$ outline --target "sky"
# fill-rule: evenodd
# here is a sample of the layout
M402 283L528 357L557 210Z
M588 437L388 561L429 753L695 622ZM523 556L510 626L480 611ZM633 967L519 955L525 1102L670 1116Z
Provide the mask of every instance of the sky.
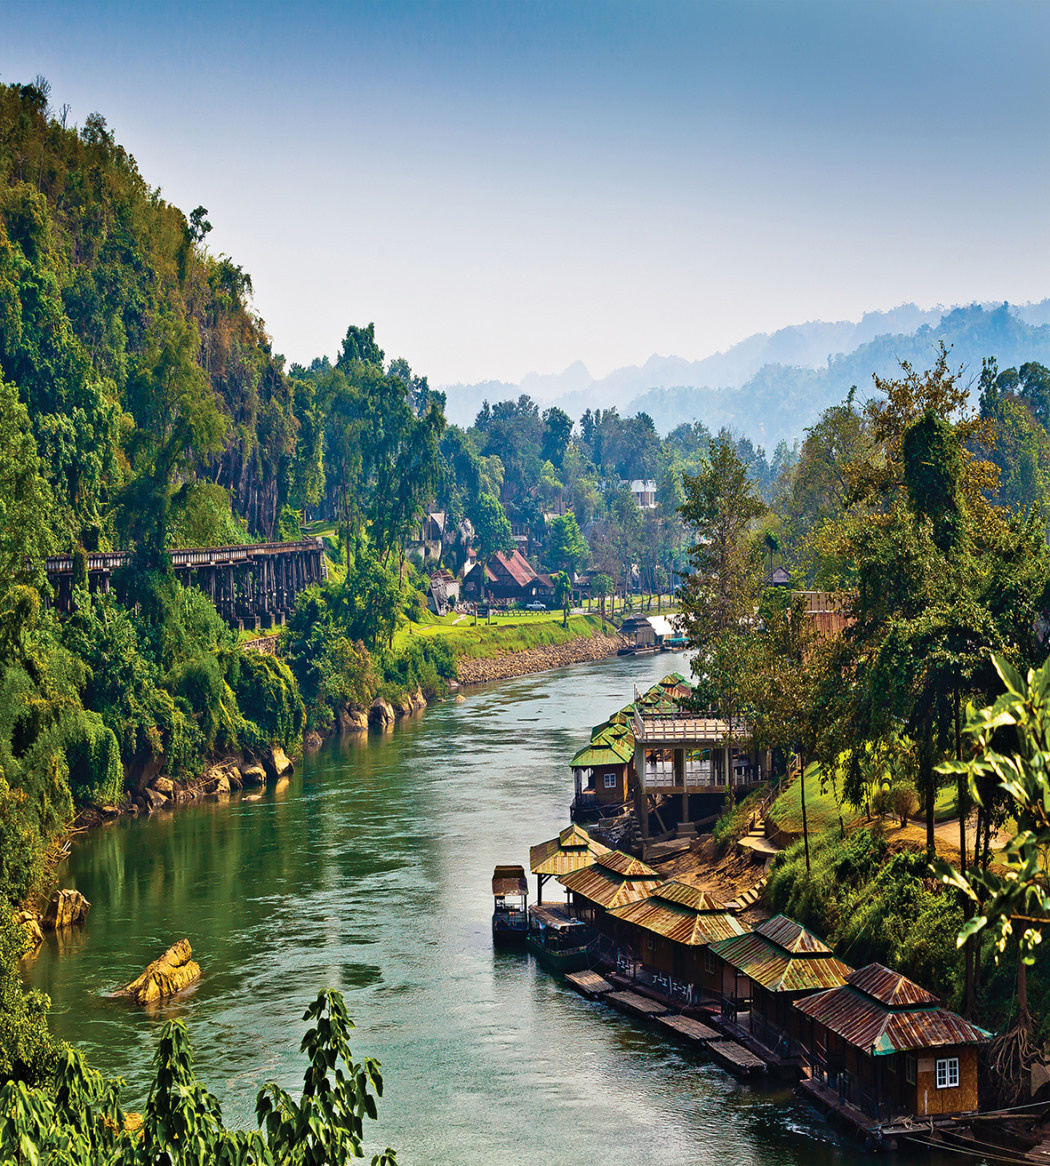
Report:
M658 353L698 359L753 334L812 319L839 320L913 301L924 307L1006 299L1021 304L1050 296L1049 134L1048 3L790 3L456 3L59 3L0 0L0 82L50 81L52 107L70 106L70 124L98 110L162 196L187 212L203 204L213 227L207 243L248 271L275 350L300 363L337 352L347 325L374 321L380 346L438 384L519 379L529 371L556 372L581 359L595 377Z

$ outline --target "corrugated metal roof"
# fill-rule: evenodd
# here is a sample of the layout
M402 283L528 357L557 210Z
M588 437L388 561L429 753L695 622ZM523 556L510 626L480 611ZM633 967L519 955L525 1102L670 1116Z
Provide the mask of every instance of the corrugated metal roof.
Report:
M659 898L695 911L720 913L726 910L725 905L715 899L708 893L695 886L676 880L671 880L662 884L654 894Z
M818 955L832 954L832 949L800 924L783 915L777 915L759 924L755 930L788 953L799 955L813 954Z
M493 895L522 895L527 894L528 886L524 869L521 865L497 865L494 871L492 883Z
M628 743L621 739L614 738L608 739L601 738L580 749L569 762L571 768L592 768L605 765L621 765L629 762L633 755L633 743Z
M840 1037L848 1044L876 1056L952 1045L984 1043L990 1039L990 1033L941 1007L929 1006L892 1010L848 983L795 1002L794 1007Z
M562 831L558 837L530 848L530 868L533 874L560 875L591 865L599 855L608 853L609 848L591 839L587 831L575 824Z
M706 893L683 883L671 881L656 888L650 897L645 900L612 909L609 913L625 922L653 932L675 942L691 946L701 946L744 933L747 929Z
M731 938L711 945L711 950L727 963L768 991L789 993L827 989L844 984L851 969L829 952L792 955L762 934L761 927L754 932Z
M530 920L534 923L541 926L559 930L578 925L579 921L570 917L564 908L554 905L537 905L530 906L529 911Z
M848 981L853 987L890 1008L896 1008L921 1005L938 1005L939 1001L935 996L902 975L876 963L872 963L852 973Z
M600 856L595 864L560 877L558 881L575 894L606 909L621 906L646 899L659 884L661 877L652 872L655 877L628 877L615 870L608 869L603 863L610 856Z
M627 878L639 878L656 879L658 884L663 880L663 876L643 861L621 851L613 850L600 856L597 861L599 865L611 871L617 872Z

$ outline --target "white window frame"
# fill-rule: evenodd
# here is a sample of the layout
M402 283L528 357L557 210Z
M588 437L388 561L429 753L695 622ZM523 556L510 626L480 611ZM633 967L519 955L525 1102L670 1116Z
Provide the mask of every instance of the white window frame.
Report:
M957 1088L960 1084L960 1066L958 1057L936 1059L936 1085L938 1089Z
M614 773L606 773L604 776L604 789L614 789L617 785L617 775Z

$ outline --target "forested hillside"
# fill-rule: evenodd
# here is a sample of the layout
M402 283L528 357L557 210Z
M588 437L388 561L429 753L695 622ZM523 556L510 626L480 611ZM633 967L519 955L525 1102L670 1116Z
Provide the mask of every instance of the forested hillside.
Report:
M872 375L891 376L903 359L923 368L935 361L941 342L951 350L953 367L966 366L972 382L979 375L983 356L996 352L1004 365L1050 360L1050 339L1045 302L1021 307L974 305L945 312L905 305L886 313L867 313L858 323L808 323L750 337L725 351L699 361L653 356L641 366L620 369L594 380L579 361L559 376L528 375L519 386L497 382L446 387L449 419L460 423L473 416L482 401L518 396L519 390L577 417L587 410L615 408L627 415L643 412L651 417L658 432L665 435L681 424L699 421L713 433L725 426L756 444L774 448L782 439L790 443L829 406L843 399L854 384L862 400L873 392Z

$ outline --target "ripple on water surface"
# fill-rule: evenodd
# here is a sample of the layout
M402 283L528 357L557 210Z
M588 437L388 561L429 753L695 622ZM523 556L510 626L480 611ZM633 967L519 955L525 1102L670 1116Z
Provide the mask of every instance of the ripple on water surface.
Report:
M270 1078L293 1090L302 1080L298 1051L304 1006L324 985L342 989L357 1025L352 1047L382 1060L386 1084L375 1143L396 1145L406 1166L492 1163L550 1166L565 1162L649 1166L836 1163L859 1160L859 1149L837 1140L817 1115L786 1091L746 1087L654 1030L574 994L521 954L492 951L489 932L491 870L497 862L527 861L528 847L565 826L572 785L566 761L592 726L669 670L684 669L681 657L647 657L585 665L481 688L399 724L392 733L328 742L280 792L110 825L77 843L65 878L94 904L85 930L61 941L51 937L30 970L33 983L51 994L56 1031L85 1048L96 1068L125 1077L140 1102L161 1020L172 1015L187 1019L201 1077L221 1098L228 1121L250 1124L257 1087ZM205 972L198 989L151 1016L104 998L182 934L189 938Z

